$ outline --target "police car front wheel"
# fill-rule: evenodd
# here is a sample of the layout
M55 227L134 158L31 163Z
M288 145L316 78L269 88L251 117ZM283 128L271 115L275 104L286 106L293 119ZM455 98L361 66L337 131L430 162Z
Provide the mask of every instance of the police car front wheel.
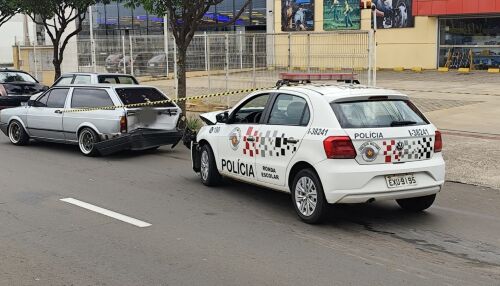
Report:
M213 152L211 148L208 144L202 146L200 161L201 159L200 166L200 170L201 180L203 184L209 186L213 186L217 185L220 181L221 177L217 169L215 158Z
M304 222L312 224L319 223L324 218L327 208L327 204L321 183L318 177L314 171L309 169L304 169L297 173L294 179L291 190L293 203L298 215Z

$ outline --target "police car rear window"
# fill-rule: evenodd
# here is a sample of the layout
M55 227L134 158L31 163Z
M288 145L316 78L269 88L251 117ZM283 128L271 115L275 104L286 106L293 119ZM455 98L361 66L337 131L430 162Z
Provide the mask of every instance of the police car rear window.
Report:
M134 104L149 103L153 102L164 101L168 99L162 93L157 90L153 88L117 88L116 91L121 100L125 105ZM164 103L152 105L154 107L174 107L175 105L170 102L162 102Z
M410 101L402 100L366 100L364 101L340 102L332 102L331 105L342 128L380 128L393 127L410 126L425 125L429 123L417 108Z

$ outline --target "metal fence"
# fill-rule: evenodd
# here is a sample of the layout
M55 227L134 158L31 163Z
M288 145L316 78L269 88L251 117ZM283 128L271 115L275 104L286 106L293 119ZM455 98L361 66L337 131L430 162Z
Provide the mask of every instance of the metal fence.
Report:
M340 31L338 32L312 33L283 33L279 34L247 33L199 34L195 35L187 52L188 85L215 91L270 86L275 84L281 72L297 72L348 73L356 75L363 84L371 84L375 81L372 69L373 64L372 34L368 31ZM95 39L95 48L93 49L90 40L78 40L78 53L79 71L120 72L130 73L136 76L154 77L175 76L176 49L173 37L155 36L124 36L115 38Z

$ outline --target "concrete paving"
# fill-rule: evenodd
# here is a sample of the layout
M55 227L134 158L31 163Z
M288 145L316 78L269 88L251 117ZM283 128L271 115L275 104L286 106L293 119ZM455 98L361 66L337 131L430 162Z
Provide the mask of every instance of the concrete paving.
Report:
M500 280L500 194L498 190L448 182L434 206L425 214L411 214L401 211L394 202L332 206L326 223L318 226L305 225L296 218L289 195L230 181L217 188L205 188L191 169L188 151L182 145L173 150L162 148L156 152L140 153L128 152L104 158L87 158L80 155L76 147L44 143L34 143L25 147L12 146L2 134L0 141L0 285L385 285L497 285ZM151 227L141 228L59 201L64 198L73 198L150 223Z

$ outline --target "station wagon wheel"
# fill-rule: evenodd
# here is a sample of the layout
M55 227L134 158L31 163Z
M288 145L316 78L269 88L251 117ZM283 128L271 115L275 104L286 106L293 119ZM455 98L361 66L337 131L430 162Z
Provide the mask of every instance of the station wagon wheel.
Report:
M20 122L16 120L13 120L9 125L8 131L8 135L11 142L12 143L19 146L26 145L29 141L29 137L27 133L25 132L24 128Z
M215 158L213 152L211 148L208 144L204 144L201 149L200 164L200 170L201 180L204 185L210 186L214 186L218 184L221 180L221 176L217 169Z
M324 218L326 211L326 205L327 205L320 180L314 171L310 169L304 169L296 174L293 185L291 186L292 198L296 212L304 222L312 224L319 223Z
M95 131L89 128L84 128L79 134L78 138L78 142L80 150L85 156L94 156L98 155L98 152L95 146L95 145L99 140L98 141L98 136Z

